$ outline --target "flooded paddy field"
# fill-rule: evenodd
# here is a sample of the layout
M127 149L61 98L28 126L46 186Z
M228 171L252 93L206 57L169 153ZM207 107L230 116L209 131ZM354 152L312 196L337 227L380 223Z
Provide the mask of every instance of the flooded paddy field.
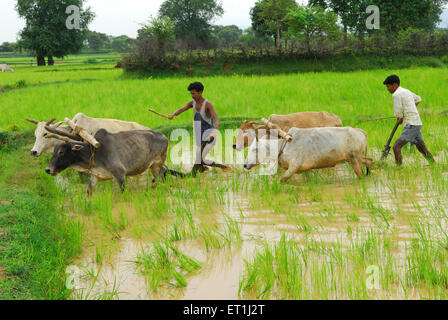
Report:
M114 183L103 183L90 199L85 196L85 185L80 185L76 175L70 174L61 177L59 206L81 227L84 238L82 255L73 263L79 270L79 282L72 294L72 299L403 299L446 298L448 282L447 189L448 171L445 165L428 165L417 154L407 155L406 165L397 170L390 159L386 163L378 164L370 177L357 181L349 164L296 176L287 184L280 183L278 176L261 176L254 172L235 170L231 173L207 172L196 178L177 179L172 177L156 186L141 180L122 195ZM446 163L446 154L441 154L436 161Z
M168 177L167 181L151 185L152 176L128 179L128 189L122 194L115 181L100 182L91 197L86 196L87 187L74 170L66 170L55 179L44 172L51 156L30 157L35 127L23 118L46 120L55 117L60 120L82 112L92 117L111 118L138 122L150 128L187 128L191 123L191 113L170 122L145 112L149 106L157 106L158 111L168 114L191 98L185 89L191 79L126 78L111 66L102 70L54 68L59 72L50 73L23 69L2 78L1 85L11 85L25 79L27 86L0 93L0 103L4 108L0 118L0 132L30 132L29 139L17 146L0 150L0 241L11 243L9 255L0 256L0 279L22 279L28 284L30 259L38 259L40 268L32 278L41 292L29 297L87 299L446 299L448 291L448 231L447 227L448 169L446 152L448 75L444 69L422 68L334 73L257 76L200 77L206 88L206 97L212 100L226 128L235 129L235 121L230 124L225 121L237 117L257 118L303 111L326 111L340 115L344 125L363 129L367 132L369 144L368 156L374 159L373 174L358 181L350 165L344 164L332 169L318 170L295 176L286 184L278 182L283 171L271 176L258 175L257 168L248 172L237 166L229 174L216 170L183 179ZM403 149L404 165L396 168L392 153L384 163L378 159L395 121L370 121L377 118L392 116L392 99L382 84L386 75L398 72L408 88L422 96L423 101L419 108L423 123L423 136L437 162L430 166L416 150ZM186 172L190 169L168 158L168 167ZM169 155L178 140L170 138L169 129L166 134L170 141ZM16 212L24 212L25 218L16 219ZM9 240L17 234L23 237L14 242ZM326 92L316 91L317 87L325 88ZM38 215L41 225L34 224Z

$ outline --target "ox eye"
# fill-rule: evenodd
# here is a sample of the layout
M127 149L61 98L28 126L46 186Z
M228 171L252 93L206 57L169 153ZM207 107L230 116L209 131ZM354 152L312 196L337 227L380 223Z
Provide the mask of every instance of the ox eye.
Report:
M64 155L63 154L63 151L59 151L58 154L60 156Z

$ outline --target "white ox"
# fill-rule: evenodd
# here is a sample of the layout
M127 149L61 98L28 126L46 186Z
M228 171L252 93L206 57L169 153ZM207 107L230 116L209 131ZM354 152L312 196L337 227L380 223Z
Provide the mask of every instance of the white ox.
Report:
M150 129L135 122L128 122L119 120L111 119L92 118L87 116L82 113L79 113L71 120L76 124L84 129L93 136L101 129L105 129L111 133L115 133L134 130L148 130ZM29 121L37 125L35 132L36 141L31 151L31 155L38 157L43 153L53 153L55 146L62 141L52 138L47 140L45 136L48 132L45 128L45 126L50 125L54 121L44 122L40 122L35 120L27 119ZM71 129L67 126L60 126L61 122L53 126L53 128L69 133Z
M359 179L362 177L362 164L366 165L368 175L372 164L372 159L366 158L367 148L367 134L364 130L348 127L338 128L335 127L331 128L317 128L307 129L291 128L288 133L293 137L289 143L284 140L275 140L261 139L250 146L249 152L245 163L244 168L249 170L259 164L264 164L273 160L278 162L278 165L286 171L281 179L284 183L295 174L315 169L328 168L333 167L342 162L348 162L353 168Z
M0 68L2 71L3 72L14 72L14 70L6 65L7 64L0 64Z

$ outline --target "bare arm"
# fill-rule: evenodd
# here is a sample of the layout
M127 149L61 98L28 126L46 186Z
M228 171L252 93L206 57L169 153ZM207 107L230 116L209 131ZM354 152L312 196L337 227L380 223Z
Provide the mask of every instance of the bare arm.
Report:
M220 123L217 113L213 106L209 101L206 105L206 112L207 110L213 119L215 132L210 136L212 142L216 137L216 131L218 130Z
M193 101L190 101L188 104L183 107L173 113L174 114L169 115L169 119L171 120L176 116L177 116L190 109L193 105Z

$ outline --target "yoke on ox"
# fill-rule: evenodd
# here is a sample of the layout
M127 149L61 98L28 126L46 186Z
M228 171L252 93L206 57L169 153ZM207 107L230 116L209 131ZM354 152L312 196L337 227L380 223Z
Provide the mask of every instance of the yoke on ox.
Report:
M93 136L101 129L105 129L111 133L116 133L124 131L139 130L148 130L150 129L138 123L112 119L92 118L87 116L82 113L78 113L72 118L73 123L86 130L89 134ZM26 120L32 123L36 124L35 137L36 138L35 143L31 151L31 155L38 157L43 153L53 153L55 147L60 141L56 139L46 139L45 137L49 132L44 128L47 126L69 133L74 132L70 126L65 126L61 125L63 122L52 125L53 119L48 122L41 122L27 118Z
M293 127L298 128L330 127L342 127L342 120L337 115L329 113L325 111L320 112L301 112L285 115L270 115L268 119L269 126L263 121L264 125L257 125L257 122L253 121L245 121L239 128L237 137L235 139L233 148L240 151L250 146L254 140L277 138L277 134L271 135L271 129L277 130L278 129L287 132Z
M368 175L372 164L372 159L366 157L367 149L367 135L365 131L349 127L339 128L316 128L308 129L292 128L288 131L288 135L291 136L291 141L275 140L262 139L253 143L250 147L249 152L244 167L249 170L259 164L277 161L278 165L286 171L281 180L286 181L295 174L305 172L314 169L329 168L333 167L342 162L348 162L353 168L358 178L361 179L362 175L362 164L366 165Z
M45 128L52 133L46 136L50 138L56 138L64 142L57 145L49 164L46 169L47 173L55 176L69 167L78 167L91 171L92 177L88 190L90 194L99 180L107 180L116 179L121 189L125 190L125 177L141 175L150 168L154 177L153 183L164 176L167 171L174 175L183 176L183 174L166 168L165 164L168 147L168 139L161 133L150 130L141 130L111 133L104 129L99 130L94 137L85 135L81 129L73 130L83 135L88 142L83 142L81 136L66 133L50 127Z

